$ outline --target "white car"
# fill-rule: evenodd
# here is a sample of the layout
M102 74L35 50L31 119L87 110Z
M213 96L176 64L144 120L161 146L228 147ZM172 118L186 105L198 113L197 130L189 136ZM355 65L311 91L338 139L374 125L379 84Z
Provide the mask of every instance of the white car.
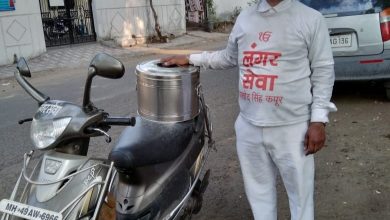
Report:
M335 61L336 80L374 80L383 81L386 88L388 98L390 98L390 0L301 0L301 2L321 12L326 19L329 30L330 38Z

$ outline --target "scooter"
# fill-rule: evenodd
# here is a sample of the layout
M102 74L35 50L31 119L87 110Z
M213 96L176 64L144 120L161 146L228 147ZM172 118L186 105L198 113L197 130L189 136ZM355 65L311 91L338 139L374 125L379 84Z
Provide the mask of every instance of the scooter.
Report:
M108 113L92 104L90 96L92 81L95 76L118 79L124 75L125 69L121 62L106 54L97 54L90 64L86 81L82 106L65 101L53 100L33 87L24 77L32 77L25 59L21 58L18 63L15 78L22 88L38 102L39 107L33 118L19 121L19 125L31 121L31 137L34 147L43 153L34 165L32 159L34 151L24 154L23 167L10 198L0 201L1 220L18 219L44 220L81 219L105 219L104 212L114 212L110 219L182 219L189 218L200 210L202 203L202 196L208 184L210 171L204 171L204 166L210 151L214 145L212 134L212 125L209 119L209 112L200 87L198 93L200 102L199 115L190 120L176 123L165 123L148 120L138 115L134 117L110 117ZM90 139L104 135L107 143L112 142L108 132L112 126L125 126L123 133L107 159L91 158L87 156ZM110 202L114 201L114 207Z

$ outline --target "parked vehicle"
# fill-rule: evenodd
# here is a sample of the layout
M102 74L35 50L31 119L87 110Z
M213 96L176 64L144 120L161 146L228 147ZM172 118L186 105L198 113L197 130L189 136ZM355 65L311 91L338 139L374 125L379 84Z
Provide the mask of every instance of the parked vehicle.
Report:
M387 92L388 99L390 96L390 2L386 0L324 0L320 1L308 0L300 0L305 4L321 12L325 17L328 25L331 43L335 60L335 66L336 80L374 80L384 82Z
M17 81L29 95L38 102L39 107L33 118L21 120L20 124L31 121L31 137L34 147L43 153L34 165L31 159L35 151L28 152L24 156L23 167L10 198L1 200L0 205L1 220L18 219L45 220L104 219L102 210L108 212L113 211L117 219L174 219L187 217L198 212L202 204L202 196L208 184L209 171L204 172L203 168L209 152L213 145L212 130L207 107L204 100L199 81L199 69L195 67L173 67L167 76L174 85L168 85L171 91L165 94L166 88L158 91L166 82L155 81L160 87L145 86L152 77L142 78L149 75L150 69L146 73L139 72L138 90L140 100L147 93L149 99L144 101L137 117L110 117L108 113L91 103L90 94L93 77L98 76L113 79L121 78L125 71L121 62L106 54L99 54L91 61L86 82L82 106L61 100L52 100L32 86L24 77L30 77L31 73L25 60L20 58L15 75ZM107 143L112 140L108 133L112 126L126 126L119 140L107 160L87 157L90 139L104 135ZM185 74L191 78L185 82L191 82L194 87L176 86ZM163 101L158 98L171 96L175 102L166 103L159 107ZM146 64L159 71L165 71L155 61ZM116 206L111 210L108 203L114 197ZM147 90L154 87L155 97ZM172 108L172 104L183 104L178 106ZM191 114L175 114L188 112L189 109ZM144 110L154 110L159 114Z

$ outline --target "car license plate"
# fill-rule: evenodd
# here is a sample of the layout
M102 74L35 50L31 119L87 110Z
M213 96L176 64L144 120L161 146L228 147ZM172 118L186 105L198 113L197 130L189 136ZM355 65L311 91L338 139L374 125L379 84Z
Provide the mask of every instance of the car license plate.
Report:
M330 40L332 48L347 47L351 47L352 43L352 34L345 34L343 35L336 35L330 36Z
M62 215L59 213L31 206L13 201L5 199L2 199L0 203L0 212L8 213L8 214L22 218L32 220L62 220Z

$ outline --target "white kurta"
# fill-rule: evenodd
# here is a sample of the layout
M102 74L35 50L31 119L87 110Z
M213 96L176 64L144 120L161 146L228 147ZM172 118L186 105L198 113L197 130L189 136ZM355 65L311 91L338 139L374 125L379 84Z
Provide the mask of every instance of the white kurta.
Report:
M270 7L266 1L262 1L258 6L252 7L242 12L238 18L229 39L226 49L215 52L205 52L201 54L194 54L190 56L190 62L198 66L215 69L223 69L239 65L240 74L239 87L239 95L240 115L255 125L262 126L276 126L293 124L309 120L316 122L328 122L328 113L337 109L330 101L334 80L334 64L327 27L323 17L320 13L295 0L284 0L275 7Z

